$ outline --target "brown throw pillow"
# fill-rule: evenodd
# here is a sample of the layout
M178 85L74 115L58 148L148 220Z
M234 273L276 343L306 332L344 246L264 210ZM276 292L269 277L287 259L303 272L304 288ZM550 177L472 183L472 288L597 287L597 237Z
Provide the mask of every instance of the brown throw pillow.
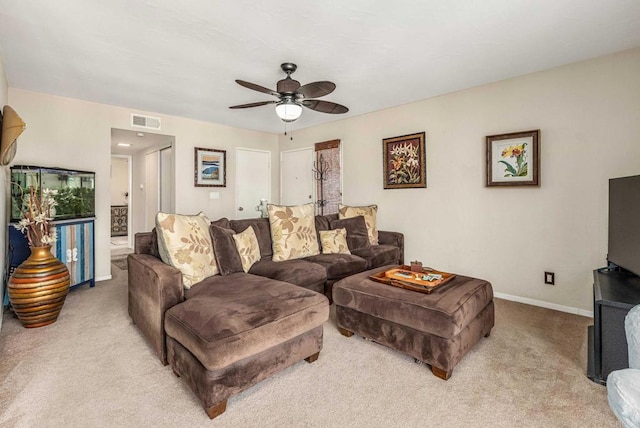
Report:
M365 220L363 216L358 216L350 218L333 220L331 222L331 228L333 229L346 228L347 236L346 238L348 247L351 252L368 248L371 246Z
M339 218L342 219L354 217L362 215L364 217L368 232L369 240L371 245L378 245L378 232L376 223L377 205L361 206L350 206L339 204Z
M236 246L235 240L232 238L235 233L234 230L221 227L211 224L210 227L210 231L215 255L218 268L221 275L228 275L237 272L243 272L242 262Z

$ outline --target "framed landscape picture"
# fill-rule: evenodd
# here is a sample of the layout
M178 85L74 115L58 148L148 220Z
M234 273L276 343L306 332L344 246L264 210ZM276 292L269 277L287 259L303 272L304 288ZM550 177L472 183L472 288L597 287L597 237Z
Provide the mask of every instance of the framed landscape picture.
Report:
M413 188L426 188L426 165L425 142L425 132L408 135L383 139L383 171L384 189Z
M194 182L195 187L226 187L226 150L202 148L195 147L195 159Z
M486 136L486 186L506 186L539 185L539 144L540 130L533 130L506 134Z

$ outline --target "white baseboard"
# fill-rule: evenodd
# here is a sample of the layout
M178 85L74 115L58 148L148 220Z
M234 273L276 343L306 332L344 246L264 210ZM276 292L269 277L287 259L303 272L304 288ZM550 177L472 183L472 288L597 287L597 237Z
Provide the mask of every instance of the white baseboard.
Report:
M593 312L582 309L560 305L543 301L527 298L500 293L494 293L495 297L502 299L531 305L559 311L578 315L593 318Z
M104 276L96 277L95 280L96 282L109 280L112 279L112 275L106 275L108 276Z

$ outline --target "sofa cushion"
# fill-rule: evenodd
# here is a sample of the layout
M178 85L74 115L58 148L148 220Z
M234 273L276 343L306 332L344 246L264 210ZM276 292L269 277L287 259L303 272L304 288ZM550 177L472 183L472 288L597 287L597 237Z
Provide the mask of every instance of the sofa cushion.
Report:
M312 256L305 258L305 260L319 265L325 268L327 279L338 279L364 271L367 266L367 261L360 257L350 254L319 254L321 255Z
M241 233L233 235L236 247L242 263L242 268L244 272L248 272L252 265L260 259L260 254L259 245L253 227L250 226Z
M350 218L333 220L330 224L333 229L341 228L345 228L347 233L347 242L349 249L351 252L367 248L371 246L365 221L364 216L359 216Z
M286 260L297 259L319 254L319 248L315 226L314 204L309 204L294 206L280 206L272 204L268 204L267 208L269 216L273 249L273 261L277 262Z
M210 231L217 265L221 275L227 275L238 272L243 272L243 268L242 261L238 252L233 235L235 234L235 230L217 226L212 223L210 227Z
M236 273L231 275L208 278L189 291L189 299L167 310L165 317L165 327L167 335L179 342L193 354L207 370L213 371L222 369L236 362L264 351L305 333L327 321L329 313L329 306L327 298L320 294L291 284L243 273Z
M255 263L249 271L249 273L286 282L307 288L321 289L327 277L325 268L316 264L303 260L298 259L279 262L264 259Z
M347 232L345 228L336 229L327 231L320 231L319 233L321 241L322 254L350 254L347 242Z
M378 267L400 263L400 250L398 247L391 245L376 245L361 249L352 253L366 260L368 264L367 269L373 269Z
M159 252L163 262L178 269L182 273L184 287L188 288L205 278L217 274L218 270L214 255L211 237L209 231L210 221L202 212L196 215L182 215L159 212L156 216L156 224Z
M368 232L369 240L371 245L378 245L378 233L376 221L377 209L377 205L361 206L350 206L339 204L339 219L361 216L360 215L364 216Z
M331 229L330 222L329 218L326 216L316 215L314 219L317 232L329 230Z
M219 219L211 222L211 225L213 225L224 228L230 228L230 223L228 218L223 217Z
M159 259L161 259L161 257L159 251L158 242L157 231L155 227L152 230L151 234L151 238L149 250L148 254L149 254Z
M269 220L266 218L255 218L249 219L230 220L229 225L237 234L243 231L249 226L253 227L255 233L257 238L260 249L261 258L270 258L273 254Z

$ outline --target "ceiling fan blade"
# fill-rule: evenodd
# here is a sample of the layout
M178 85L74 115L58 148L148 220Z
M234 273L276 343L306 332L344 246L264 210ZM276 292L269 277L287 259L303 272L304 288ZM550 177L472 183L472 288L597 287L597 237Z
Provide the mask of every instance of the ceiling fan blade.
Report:
M341 114L346 113L350 110L348 108L342 105L335 103L326 101L318 100L303 100L301 104L310 109L321 112L325 113L334 114Z
M228 108L233 109L237 109L255 107L261 106L269 104L273 104L279 102L276 100L272 100L274 101L267 101L257 102L239 105L231 106Z
M249 89L251 89L260 92L265 93L279 97L280 95L279 93L272 90L259 85L248 82L241 80L235 80L238 84Z
M336 86L333 82L327 81L317 81L304 85L299 88L297 92L305 96L305 98L314 98L321 97L327 95L331 93L335 90Z

